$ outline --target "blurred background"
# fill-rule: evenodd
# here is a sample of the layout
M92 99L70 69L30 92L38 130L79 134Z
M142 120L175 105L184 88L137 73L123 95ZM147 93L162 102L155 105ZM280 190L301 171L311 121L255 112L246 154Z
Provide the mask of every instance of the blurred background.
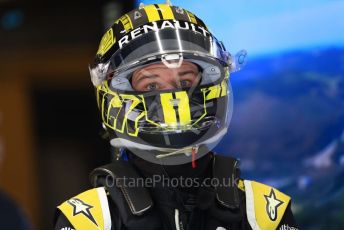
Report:
M272 185L293 197L293 208L302 229L341 229L344 224L344 18L344 0L264 0L243 0L239 1L221 0L175 0L171 3L190 10L203 19L217 37L224 42L228 50L234 54L241 49L247 49L249 56L247 64L243 70L231 76L235 100L233 120L228 134L217 148L217 152L240 158L243 177ZM100 137L101 127L87 67L92 61L102 34L115 19L139 4L134 0L62 1L20 0L0 0L0 209L0 218L12 223L8 229L30 229L18 227L30 224L32 229L51 229L55 206L89 187L88 173L94 168L110 161L110 146ZM158 1L144 1L144 3L163 3Z

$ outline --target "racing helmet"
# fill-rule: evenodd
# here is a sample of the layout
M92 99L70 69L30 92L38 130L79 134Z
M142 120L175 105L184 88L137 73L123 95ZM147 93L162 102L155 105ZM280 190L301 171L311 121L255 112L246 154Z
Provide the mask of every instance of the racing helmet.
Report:
M142 158L161 164L179 164L194 160L210 151L221 139L226 134L232 113L232 92L229 80L230 73L239 67L225 47L209 30L202 20L192 13L180 7L168 4L143 5L122 16L106 31L101 40L94 62L90 67L91 78L95 87L97 103L100 111L103 124L109 135L111 146L128 149ZM180 84L176 87L167 89L160 89L156 87L145 88L137 90L133 84L135 74L145 68L154 65L158 65L168 70L176 71L186 64L192 65L197 79L196 84ZM148 70L143 75L145 79L159 76L150 76Z

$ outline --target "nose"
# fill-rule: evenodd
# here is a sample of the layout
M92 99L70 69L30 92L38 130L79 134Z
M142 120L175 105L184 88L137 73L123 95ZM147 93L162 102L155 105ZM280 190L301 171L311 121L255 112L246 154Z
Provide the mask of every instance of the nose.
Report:
M179 76L177 71L172 69L171 69L167 71L166 72L163 76L162 81L163 88L167 90L173 89L177 89L180 88L180 76Z

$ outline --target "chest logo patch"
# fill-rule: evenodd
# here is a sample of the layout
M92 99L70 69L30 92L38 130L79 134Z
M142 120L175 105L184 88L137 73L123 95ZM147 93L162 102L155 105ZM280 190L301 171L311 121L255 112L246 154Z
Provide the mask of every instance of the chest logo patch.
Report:
M81 214L85 216L87 218L97 226L98 226L93 216L90 211L91 207L92 208L94 207L90 205L77 198L73 198L69 200L68 199L68 203L72 206L73 206L73 216L75 216Z
M278 207L284 203L281 200L277 199L275 193L273 189L272 188L269 195L264 195L266 202L266 211L269 217L272 221L275 221L277 219L278 213Z

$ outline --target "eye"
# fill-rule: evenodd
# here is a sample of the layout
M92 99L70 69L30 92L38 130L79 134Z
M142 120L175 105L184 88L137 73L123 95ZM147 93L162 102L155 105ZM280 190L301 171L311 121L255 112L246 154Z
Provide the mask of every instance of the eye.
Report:
M149 83L151 84L147 84L145 88L147 91L153 91L158 89L158 84L156 83Z
M191 87L192 84L191 81L187 80L181 80L180 83L180 87L184 88L187 87Z

